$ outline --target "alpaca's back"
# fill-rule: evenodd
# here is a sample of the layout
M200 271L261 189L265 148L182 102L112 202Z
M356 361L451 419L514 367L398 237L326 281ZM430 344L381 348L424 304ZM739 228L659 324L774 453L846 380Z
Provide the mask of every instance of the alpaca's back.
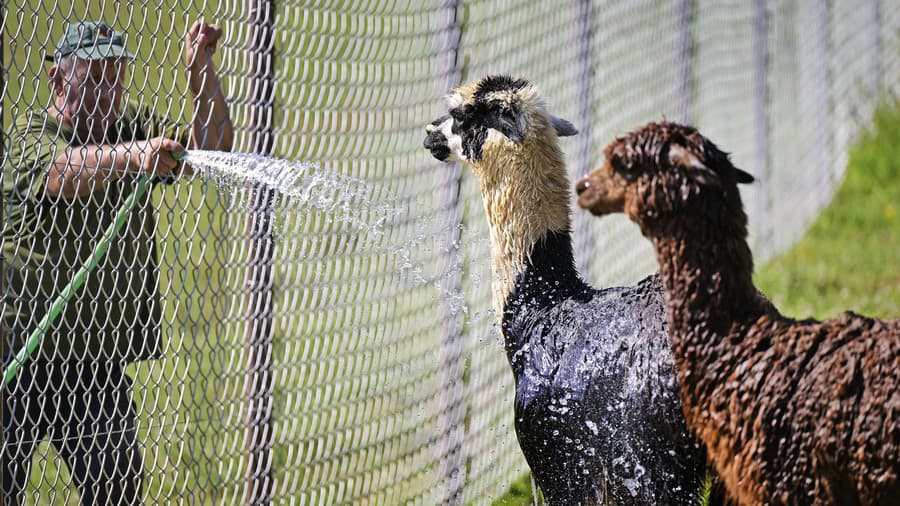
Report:
M564 298L551 305L519 311L518 316L504 322L505 330L529 341L511 360L517 380L516 422L521 445L536 478L550 504L593 504L601 498L615 504L689 504L696 497L704 472L704 455L687 431L681 409L677 379L666 330L662 291L658 277L653 276L634 286L595 291L587 289Z
M787 433L804 435L782 450L785 460L781 462L781 475L770 485L796 494L802 490L810 494L810 499L830 504L896 504L900 497L900 320L881 321L847 312L835 319L822 322L785 320L775 329L774 346L780 347L789 342L806 342L809 346L800 354L785 360L791 368L795 363L802 373L786 383L790 390L778 389L782 403L787 405ZM802 483L812 475L816 484L811 487Z
M710 450L710 457L733 496L745 504L863 504L895 504L900 495L900 341L900 321L880 321L849 313L825 322L813 320L798 321L773 314L735 325L725 342L741 342L741 346L724 346L717 354L716 374L706 374L694 385L697 391L710 391L709 398L726 401L710 403L697 429L705 441L730 442Z

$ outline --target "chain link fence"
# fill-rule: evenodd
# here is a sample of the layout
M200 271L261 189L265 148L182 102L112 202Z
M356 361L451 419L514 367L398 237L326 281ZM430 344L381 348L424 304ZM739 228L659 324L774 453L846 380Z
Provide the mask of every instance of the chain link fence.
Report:
M70 23L101 20L124 34L127 49L136 56L124 78L124 99L171 119L172 132L190 129L193 100L182 59L184 34L200 18L224 28L214 60L236 132L233 150L315 163L359 219L379 227L360 227L323 207L271 205L272 193L255 187L223 189L199 176L155 187L134 212L125 232L155 252L115 247L43 342L38 356L4 392L4 459L20 463L11 480L23 479L27 504L76 504L93 476L107 484L126 466L143 502L157 504L449 504L490 503L526 470L512 427L513 384L490 307L489 239L478 186L465 167L440 165L421 147L425 125L444 111L442 98L452 86L491 73L509 73L536 81L554 113L573 121L582 133L561 141L574 178L595 166L610 139L648 121L666 118L694 123L759 181L744 190L758 263L790 247L829 199L842 176L848 146L880 100L900 95L900 6L895 0L609 1L446 0L418 1L269 1L200 3L178 0L53 3L30 0L2 6L3 229L4 367L12 360L14 337L29 332L45 314L33 301L56 296L40 287L62 287L101 235L103 227L71 224L107 223L129 187L68 200L47 193L50 165L30 165L22 153L35 141L14 124L21 118L41 122L54 98L46 60ZM631 283L656 269L650 247L624 218L594 219L575 213L578 266L597 286ZM62 351L79 331L105 342L158 340L159 352L139 362ZM80 416L106 410L73 402L73 382L115 409L107 417ZM102 463L90 448L115 448L133 431L126 462ZM83 256L53 263L50 236ZM132 318L117 307L149 299L151 316ZM364 191L349 191L336 175L364 180ZM120 289L139 278L145 292ZM48 150L55 160L65 147Z

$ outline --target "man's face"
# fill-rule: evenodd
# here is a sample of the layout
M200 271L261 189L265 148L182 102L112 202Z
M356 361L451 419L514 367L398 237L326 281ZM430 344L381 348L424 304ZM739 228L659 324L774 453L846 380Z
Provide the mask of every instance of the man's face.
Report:
M108 128L119 118L127 63L124 59L111 59L88 60L76 58L70 72L62 66L55 67L53 74L57 103L64 116L80 133L88 135L95 141L102 140Z

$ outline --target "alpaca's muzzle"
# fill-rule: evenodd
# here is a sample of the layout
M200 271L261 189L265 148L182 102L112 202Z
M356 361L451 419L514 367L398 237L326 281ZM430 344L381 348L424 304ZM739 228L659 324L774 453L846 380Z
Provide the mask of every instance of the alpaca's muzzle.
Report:
M447 161L451 154L451 151L447 137L441 130L441 125L449 119L449 116L443 116L426 126L426 137L424 141L423 146L430 151L433 157L440 161Z
M434 131L428 133L423 144L425 148L429 150L434 158L440 161L446 161L450 154L450 149L446 137L439 131Z

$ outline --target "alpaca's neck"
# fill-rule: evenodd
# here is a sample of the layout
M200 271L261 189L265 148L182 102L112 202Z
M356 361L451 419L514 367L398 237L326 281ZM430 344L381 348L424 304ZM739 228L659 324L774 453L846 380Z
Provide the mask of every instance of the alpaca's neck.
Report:
M673 332L679 332L682 338L690 335L694 329L701 328L724 332L735 322L757 317L765 308L752 281L752 255L746 239L746 218L741 211L734 221L727 223L711 220L702 213L685 213L657 222L649 233L656 249L662 283L666 292L668 315Z
M752 256L746 240L746 217L738 205L729 218L723 219L727 212L711 218L702 212L684 212L659 220L651 227L644 226L644 233L651 238L656 249L666 300L667 314L674 356L680 379L685 413L689 423L696 424L706 416L706 410L717 385L731 374L734 363L721 361L735 346L727 336L738 325L755 321L761 314L774 310L765 298L760 296L752 282Z
M739 368L749 366L760 342L736 344L734 340L747 338L743 330L757 321L762 314L777 315L777 310L757 291L752 282L752 255L746 240L746 217L738 202L728 209L718 205L702 206L661 219L650 226L644 225L643 232L653 240L657 254L666 300L667 314L673 353L678 372L683 410L688 425L707 446L716 469L733 489L741 478L741 473L752 472L753 468L728 460L717 460L745 442L734 428L742 422L734 418L736 412L721 403L734 388L734 377L740 377ZM748 503L761 504L765 503L758 497ZM742 397L739 402L751 402Z
M528 270L531 257L538 243L552 234L564 234L568 240L570 225L570 188L562 155L557 146L533 140L527 140L521 144L501 143L486 143L482 161L473 166L480 185L490 230L493 277L493 306L498 315L503 315L509 296L516 290L516 281ZM558 253L559 275L575 274L570 242Z

